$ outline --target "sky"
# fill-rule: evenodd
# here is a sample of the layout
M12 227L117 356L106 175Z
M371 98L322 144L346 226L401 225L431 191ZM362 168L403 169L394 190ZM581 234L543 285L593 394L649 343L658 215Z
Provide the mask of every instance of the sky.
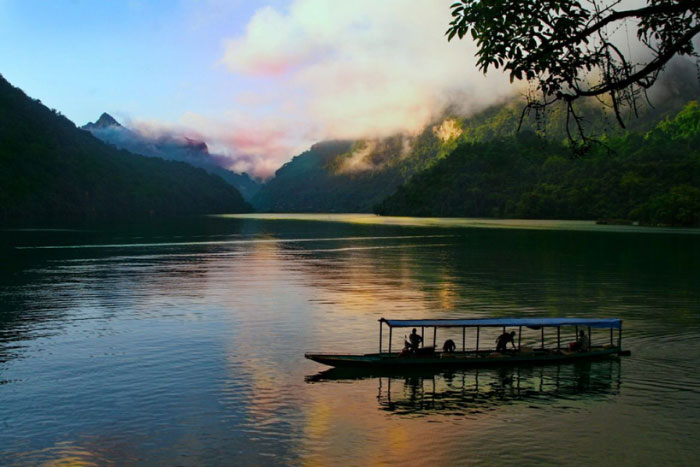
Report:
M125 124L146 133L181 132L206 140L212 150L231 156L231 168L265 178L290 159L320 140L382 137L400 132L415 133L441 115L447 106L456 105L467 114L512 95L507 78L499 73L482 74L475 68L474 45L467 40L447 43L444 33L450 20L450 0L355 0L351 2L322 0L243 1L239 0L52 0L0 0L0 73L13 84L81 126L107 112Z

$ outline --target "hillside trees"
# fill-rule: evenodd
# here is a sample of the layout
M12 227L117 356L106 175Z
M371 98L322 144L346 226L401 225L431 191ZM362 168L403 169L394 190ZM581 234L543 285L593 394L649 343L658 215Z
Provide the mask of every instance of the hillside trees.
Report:
M649 132L628 132L607 138L606 145L614 149L610 153L602 148L593 149L587 157L576 159L568 158L568 148L561 144L541 138L530 131L522 131L517 138L505 137L482 141L466 139L449 155L426 170L417 174L374 209L380 215L395 215L561 219L600 219L633 222L650 225L700 226L700 103L692 102L674 117L662 120Z
M641 95L653 85L669 60L677 55L699 57L693 45L693 39L700 31L700 3L696 0L648 0L642 8L621 9L621 0L589 0L585 2L573 0L461 0L451 6L453 19L446 33L449 40L469 34L477 45L477 65L485 73L491 68L502 68L509 73L511 81L525 79L534 85L523 114L532 110L539 111L557 102L563 101L567 108L567 128L569 139L580 147L587 147L590 141L582 127L582 119L573 103L582 98L597 98L611 106L620 125L625 126L620 108L625 105L634 110ZM633 46L645 49L645 54L633 54L630 45L630 28L637 41ZM627 44L619 42L623 30Z

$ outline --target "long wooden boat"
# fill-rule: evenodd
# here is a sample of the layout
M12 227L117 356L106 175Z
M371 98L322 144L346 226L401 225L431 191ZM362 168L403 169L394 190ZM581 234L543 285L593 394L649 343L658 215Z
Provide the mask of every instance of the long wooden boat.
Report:
M622 355L630 355L629 351L622 350L622 319L546 318L481 319L401 320L396 320L380 318L379 353L357 354L306 353L305 357L316 362L334 367L404 369L455 367L473 367L507 365L545 364L596 359ZM407 351L391 352L393 328L409 328L420 329L424 343L425 328L433 328L433 346ZM493 349L479 348L481 328L501 328L504 334L507 329L518 328L517 346L512 342L513 349L498 352ZM449 352L436 351L437 330L443 328L462 328L462 349ZM581 329L588 329L587 338L589 344L585 349L571 350L568 345L562 347L562 329L568 332L573 329L572 336L578 336ZM523 328L540 331L541 342L539 347L535 348L521 346L521 341ZM546 348L545 329L556 330L556 347ZM387 352L382 348L383 330L384 323L389 327L389 342ZM474 333L475 348L467 348L467 329ZM592 332L593 329L610 331L605 336L605 341L599 334L594 344Z

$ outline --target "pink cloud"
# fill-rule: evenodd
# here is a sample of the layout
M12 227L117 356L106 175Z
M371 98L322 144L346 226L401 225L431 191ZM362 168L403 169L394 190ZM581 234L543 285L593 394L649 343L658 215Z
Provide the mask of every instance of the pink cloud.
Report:
M329 2L325 0L294 0L286 11L264 6L250 19L245 34L226 41L222 63L233 73L256 76L265 75L270 77L279 97L278 106L287 117L285 128L296 126L316 140L333 138L348 139L386 136L400 132L414 132L428 124L448 107L458 106L465 113L476 111L511 94L507 78L491 74L487 80L475 67L473 56L476 49L469 40L448 43L443 35L450 19L449 1L427 0L412 2L408 8L404 0L356 0L352 2ZM467 94L469 99L456 99Z
M376 138L401 133L415 133L438 117L449 107L468 114L500 100L511 93L506 77L490 74L488 80L474 67L475 46L467 40L448 43L443 35L450 19L449 1L419 0L407 4L404 0L355 0L348 2L321 0L292 0L287 8L262 7L250 18L244 33L222 40L224 51L219 63L234 74L265 79L260 87L250 88L237 96L230 96L237 106L228 113L215 118L194 114L183 115L181 123L203 137L212 151L222 154L230 160L230 168L264 178L271 176L279 166L320 140Z

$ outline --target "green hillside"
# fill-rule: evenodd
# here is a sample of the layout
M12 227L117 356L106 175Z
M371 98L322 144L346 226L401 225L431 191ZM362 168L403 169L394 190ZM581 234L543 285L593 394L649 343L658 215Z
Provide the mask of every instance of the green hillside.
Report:
M417 175L376 207L376 213L388 215L488 217L567 219L606 219L636 221L642 224L700 226L700 105L694 100L675 116L661 121L648 132L623 132L603 139L604 143L584 157L575 159L566 145L526 131L515 137L502 137L480 142L463 140L456 150L429 169Z
M25 95L21 90L12 86L0 76L0 223L10 223L88 219L107 220L232 212L246 212L251 209L236 189L217 177L183 163L136 156L103 143L86 131L80 130L66 118Z
M323 142L315 145L308 151L296 157L277 171L275 177L260 189L252 201L256 209L263 212L347 212L370 211L374 205L391 193L402 181L395 172L385 171L369 171L354 173L338 173L333 167L353 146L348 142Z
M377 140L367 140L351 142L325 142L314 145L310 150L294 158L277 171L274 178L262 187L252 201L256 209L263 212L370 212L375 205L394 192L398 186L406 181L415 173L426 168L438 158L448 154L455 146L454 141L442 141L435 133L431 126L415 137L399 136Z
M436 208L426 199L427 206L417 200L398 203L398 198L382 203L384 199L394 194L399 187L439 162L445 167L456 162L441 162L459 146L459 154L465 153L464 145L482 145L478 151L489 153L507 152L497 157L507 160L524 153L535 159L545 157L538 147L519 147L526 140L532 145L532 134L547 141L546 148L566 162L572 159L572 152L563 146L567 140L565 107L552 107L544 114L531 113L524 118L519 133L518 128L524 104L521 98L515 97L509 101L492 106L468 117L460 117L456 111L449 111L416 136L398 135L384 139L337 143L323 143L296 157L280 169L252 200L257 210L265 212L368 212L378 205L379 212L413 215L463 215L470 211L457 206ZM649 96L649 103L640 105L636 112L626 109L626 128L620 127L609 108L593 99L577 105L577 113L582 116L587 133L606 141L626 135L628 131L649 132L660 120L676 114L687 102L700 96L698 81L694 71L687 63L679 63L663 78ZM490 167L493 184L522 183L513 179L517 174L507 170L539 170L539 165L525 161L513 161L515 167ZM520 210L502 207L493 212L477 209L484 215L508 215L550 217L559 215L532 208ZM585 156L587 166L600 157L600 164L608 163L602 152ZM601 209L585 211L585 218L606 216ZM434 191L448 190L434 174ZM566 216L579 216L583 211L577 210ZM488 166L488 161L480 161L480 165ZM508 185L508 190L516 190L516 186ZM463 194L453 194L460 199ZM467 190L477 188L465 186Z

